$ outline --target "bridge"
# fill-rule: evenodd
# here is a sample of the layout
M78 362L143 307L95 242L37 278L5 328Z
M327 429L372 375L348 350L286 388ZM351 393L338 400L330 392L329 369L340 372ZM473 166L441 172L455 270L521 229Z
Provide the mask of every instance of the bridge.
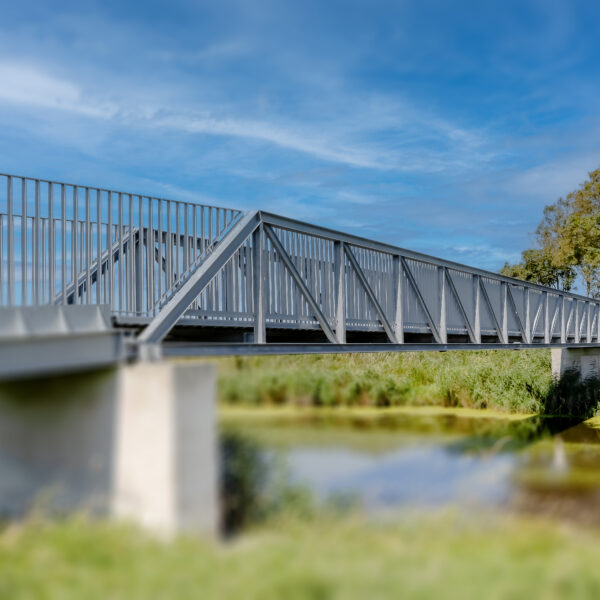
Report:
M4 372L23 371L100 362L117 361L146 352L167 356L257 353L335 352L591 346L600 343L600 301L515 279L457 263L258 210L248 212L87 186L0 174L0 358ZM86 334L105 341L103 350L95 343L68 352L69 341ZM22 361L15 350L18 340L29 359ZM54 339L63 351L54 352L48 339Z
M212 527L216 521L215 479L214 369L206 364L160 360L171 357L215 356L221 354L410 351L419 350L553 348L553 368L557 377L570 367L579 368L583 375L600 372L600 300L516 279L259 210L245 211L80 185L0 173L0 379L0 468L3 455L15 460L20 483L7 491L0 482L0 511L14 512L44 486L46 472L67 482L66 506L101 495L104 509L163 531ZM91 463L104 465L92 475ZM36 399L23 404L23 396Z

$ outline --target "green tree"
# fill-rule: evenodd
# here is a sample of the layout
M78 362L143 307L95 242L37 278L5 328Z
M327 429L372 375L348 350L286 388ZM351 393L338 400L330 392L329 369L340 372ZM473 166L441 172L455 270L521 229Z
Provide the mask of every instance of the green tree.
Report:
M543 218L536 231L536 239L541 250L548 255L551 263L554 267L565 266L572 268L582 279L586 287L587 294L591 296L600 296L600 168L588 174L589 178L575 191L551 205L545 207Z
M551 254L544 248L536 248L523 251L521 255L522 259L519 263L512 265L506 262L500 272L505 275L567 291L571 289L576 276L574 269L565 265L556 265L552 258Z

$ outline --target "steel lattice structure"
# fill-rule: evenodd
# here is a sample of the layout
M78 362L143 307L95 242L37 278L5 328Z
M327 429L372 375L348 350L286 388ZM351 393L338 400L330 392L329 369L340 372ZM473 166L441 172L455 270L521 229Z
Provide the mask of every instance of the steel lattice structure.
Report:
M515 279L261 211L248 212L12 175L0 175L0 307L20 307L50 305L102 305L111 316L113 329L128 332L130 345L138 347L162 345L164 354L259 352L377 351L388 350L585 345L600 344L600 301Z

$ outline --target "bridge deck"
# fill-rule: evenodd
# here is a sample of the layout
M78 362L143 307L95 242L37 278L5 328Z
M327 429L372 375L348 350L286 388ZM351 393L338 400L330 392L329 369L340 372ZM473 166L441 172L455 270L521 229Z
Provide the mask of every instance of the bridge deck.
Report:
M501 347L515 348L600 343L600 301L515 279L269 213L242 211L10 175L0 175L0 306L106 305L117 330L130 330L133 344L162 344L165 354L187 354L212 352L365 351Z

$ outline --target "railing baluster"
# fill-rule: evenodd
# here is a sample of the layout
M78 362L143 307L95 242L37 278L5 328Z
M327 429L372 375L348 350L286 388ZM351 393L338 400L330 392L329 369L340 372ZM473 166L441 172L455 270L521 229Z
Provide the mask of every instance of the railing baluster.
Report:
M124 226L123 203L123 196L120 192L118 195L118 227L117 231L118 239L118 310L122 315L124 311L124 279L125 275L124 262Z
M134 259L135 254L134 241L134 226L133 203L133 195L129 193L128 212L128 231L129 229L127 252L127 296L127 313L130 314L134 312L134 296L135 286Z
M42 267L40 264L41 247L40 236L40 184L39 180L35 180L35 211L33 223L34 232L33 233L34 250L32 254L33 286L33 303L37 305L40 304L40 272Z
M181 246L180 233L180 203L176 201L175 208L175 215L176 221L175 236L176 234L175 243L175 274L174 281L178 280L181 276L180 261L180 250Z
M66 192L65 185L61 183L61 259L61 285L62 303L66 305L66 299L67 279L66 281L67 266L66 262L67 256L66 225Z
M183 271L187 272L189 264L189 250L190 252L189 235L188 215L189 213L188 208L188 204L184 202L183 206L184 210L184 233L183 256Z
M165 291L170 289L173 284L173 245L171 221L171 201L166 201L167 231L166 257L167 261L166 280Z
M78 263L78 186L73 186L73 218L71 226L71 271L72 275L71 280L74 286L73 305L78 303L79 288L78 279L79 268Z
M154 254L154 236L153 213L153 202L151 197L147 197L148 214L146 236L146 252L147 274L147 312L149 316L154 315L154 277L153 279L155 261Z
M157 275L158 291L157 289L158 298L162 298L162 288L163 266L163 247L162 206L162 201L158 199L158 258Z
M21 275L22 279L21 284L21 304L24 305L28 304L27 297L28 266L27 231L27 195L26 182L25 178L21 178L21 197L22 201L21 214Z
M86 292L85 296L86 300L86 304L90 304L92 296L91 287L91 273L92 251L91 243L92 241L90 238L91 234L90 211L90 191L87 186L85 189L85 230L86 270Z
M46 269L47 261L47 234L46 234L48 222L44 220L41 220L41 281L40 285L41 287L40 291L41 301L44 305L46 302L46 291L47 267ZM1 276L0 279L1 282Z
M101 192L98 188L96 192L96 216L97 220L96 231L96 255L97 253L96 262L96 303L100 305L102 297L102 267L101 263L102 259L102 221Z
M0 212L0 305L4 304L4 244L3 246L4 238L4 217Z
M15 304L15 275L14 238L14 225L13 202L13 180L12 176L8 176L7 181L7 212L8 220L7 247L8 263L7 267L8 275L8 303L10 307Z

